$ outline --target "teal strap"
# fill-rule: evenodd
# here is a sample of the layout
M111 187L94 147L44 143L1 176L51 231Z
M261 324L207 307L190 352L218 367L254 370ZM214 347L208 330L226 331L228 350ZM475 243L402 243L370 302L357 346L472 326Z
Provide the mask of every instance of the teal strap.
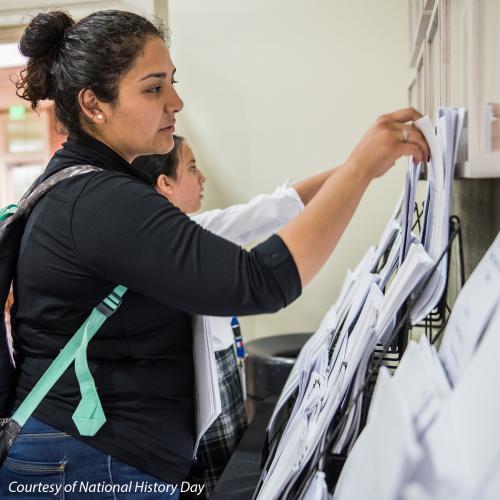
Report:
M88 343L107 318L120 306L122 297L127 290L126 288L120 285L114 289L112 293L105 298L100 305L101 307L96 311L98 317L84 329L81 343L76 353L75 360L75 371L79 384L82 398L72 417L75 424L80 434L86 436L93 436L99 430L106 420L93 378L88 366L87 355L87 349ZM108 316L103 309L103 302L105 307L109 308Z
M10 204L4 208L0 209L0 221L1 221L14 214L17 209L17 205L13 204Z
M16 411L12 418L22 427L42 400L64 372L75 359L75 368L82 395L82 399L73 416L73 420L82 435L94 435L106 420L98 397L93 379L88 368L86 353L88 343L106 320L117 310L121 303L121 298L128 289L120 285L113 290L98 306L94 308L89 316L61 351Z

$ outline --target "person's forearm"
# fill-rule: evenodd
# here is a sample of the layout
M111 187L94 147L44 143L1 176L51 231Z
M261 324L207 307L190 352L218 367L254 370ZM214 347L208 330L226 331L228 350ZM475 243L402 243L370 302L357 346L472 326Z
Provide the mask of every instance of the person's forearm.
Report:
M369 177L349 162L335 169L335 176L330 175L307 206L304 211L279 231L278 235L282 238L293 256L298 269L303 288L309 283L325 262L334 249L353 215L370 181Z
M292 187L296 190L304 205L307 205L311 201L321 188L327 179L333 175L337 169L333 168L331 169L298 182L294 185Z
M371 180L382 175L403 155L411 155L417 161L427 160L429 156L429 148L420 131L409 121L422 117L414 108L405 108L379 117L354 149L346 162L335 171L335 175L330 175L302 213L285 226L278 234L286 244L295 261L303 288L310 282L333 251L354 213L364 192Z

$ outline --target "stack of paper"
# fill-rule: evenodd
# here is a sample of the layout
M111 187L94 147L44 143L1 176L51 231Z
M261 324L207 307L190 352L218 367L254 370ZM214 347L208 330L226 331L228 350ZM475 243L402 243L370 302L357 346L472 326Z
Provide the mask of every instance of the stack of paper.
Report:
M327 430L343 408L350 402L349 412L344 419L333 451L357 450L358 444L354 445L361 425L362 396L358 397L365 382L367 368L377 342L385 346L392 336L397 315L408 298L430 274L448 241L448 226L455 139L459 112L443 110L437 137L427 117L417 124L429 140L433 162L430 168L429 183L422 244L412 230L416 188L421 168L410 161L404 192L376 247L370 247L354 271L348 271L340 296L323 320L320 327L303 348L281 395L268 428L269 438L276 436L277 415L295 395L293 409L269 467L265 472L258 498L271 499L285 496L314 454L325 445ZM407 359L397 377L385 384L394 400L391 414L399 419L398 425L390 419L388 428L401 428L404 435L394 437L394 445L407 449L402 456L393 455L394 475L380 490L381 498L388 498L402 485L409 472L408 463L417 464L421 449L415 444L437 413L443 399L449 391L448 383L435 351L424 339L420 344L411 344ZM440 299L446 282L446 264L445 260L430 281L413 310L412 319L431 311ZM379 439L364 431L363 443L369 447ZM427 375L412 380L423 369ZM381 265L383 255L388 255L385 264ZM384 389L379 389L380 397L384 398ZM373 491L380 491L372 483ZM411 394L412 401L404 399Z
M385 229L383 233L380 241L373 256L372 263L373 263L372 268L369 270L374 273L377 272L377 268L380 261L384 253L394 248L394 243L396 239L402 232L401 225L399 221L391 219Z
M361 285L360 275L366 276L373 266L375 251L375 247L371 246L353 271L348 270L346 277L337 300L324 317L318 329L302 348L282 391L275 407L267 428L268 441L274 439L277 429L278 415L291 399L298 389L299 392L292 413L294 413L299 405L305 390L304 384L308 382L304 373L310 373L317 356L324 346L330 344L332 339L340 334L339 327L344 324L354 298ZM366 293L368 287L365 287Z
M277 430L277 418L280 412L290 400L299 388L300 380L304 385L304 373L311 373L312 369L318 358L328 345L331 332L334 331L337 325L337 313L333 305L321 322L320 326L313 336L308 340L301 350L282 391L279 398L267 427L268 439L273 440ZM300 400L302 396L298 395L296 399Z
M347 397L357 393L363 385L367 366L378 339L376 325L383 307L389 308L389 315L402 303L394 293L388 295L394 299L387 301L380 289L380 278L375 272L383 255L388 252L389 256L382 270L384 278L384 287L397 268L402 239L400 222L394 219L401 213L404 200L402 196L376 247L370 247L354 271L348 271L338 299L324 318L319 328L303 348L286 383L268 426L268 440L276 436L279 413L295 395L294 406L268 469L264 474L258 498L263 499L281 498L287 492L315 452L322 447L326 439L326 432ZM361 425L361 397L345 421L336 446L350 449L354 444ZM422 252L418 248L409 250L409 261L396 283L409 280L406 295L425 273L426 259L419 257ZM405 268L409 274L414 274L413 279L408 275L404 277Z
M325 439L328 426L337 413L349 389L357 367L362 359L372 352L376 342L375 329L376 319L383 296L376 283L376 276L368 273L362 281L368 289L364 290L359 287L355 296L355 309L359 309L359 316L350 333L347 326L342 329L335 344L329 366L327 349L318 358L313 370L308 377L304 375L298 386L304 384L305 388L300 390L291 415L275 453L274 458L263 480L258 499L269 499L282 498L289 487L293 485L302 470ZM346 319L344 325L348 325L354 320ZM356 312L350 312L352 318L357 316Z
M399 264L400 266L407 255L412 238L413 218L418 181L420 176L421 166L420 162L416 167L413 162L413 158L409 158L408 170L405 182L404 202L403 207L401 227L402 239L402 243L400 251Z
M329 500L331 497L328 491L324 472L318 471L314 476L305 493L302 500Z
M196 455L200 440L221 412L221 402L217 370L212 341L212 337L213 333L209 331L209 324L204 316L196 316L193 317L193 350L195 373L196 422L196 433L197 435L194 450L194 457Z
M374 498L382 500L390 500L399 498L399 493L405 484L411 480L421 461L424 454L418 438L428 427L439 411L450 392L450 388L436 352L424 336L419 343L410 343L395 374L391 379L388 369L382 366L377 382L368 417L368 422L349 455L336 488L334 498L341 500L355 498Z
M420 459L422 452L412 425L412 417L405 404L397 386L393 382L387 369L383 366L380 371L372 401L368 423L356 442L347 459L336 487L334 496L334 500L366 499L389 500L396 499L401 486L406 482L408 471L413 469Z
M447 500L451 498L462 500L497 500L500 496L500 395L497 389L497 361L500 355L500 234L482 260L459 295L452 312L439 355L424 335L419 342L410 342L394 375L390 377L384 366L381 370L368 416L368 422L349 455L336 488L334 498L341 500L355 498L375 498L382 500Z
M428 276L432 269L434 263L421 244L411 244L406 257L401 266L398 270L385 295L384 301L377 324L377 331L382 345L385 345L392 333L391 327L397 314L404 302L419 284Z
M500 309L497 310L475 354L435 420L424 435L422 442L425 452L425 462L413 479L429 492L432 498L442 500L450 498L478 499L483 498L499 498L490 496L494 490L498 493L500 465L500 396L497 379L497 365L500 352Z
M440 349L439 354L447 372L451 382L455 384L466 367L497 305L500 301L500 234L499 234L460 292L450 316Z
M428 165L428 195L426 201L422 242L427 252L434 262L438 262L447 247L449 239L449 223L452 187L458 145L465 111L461 108L441 108L438 114L437 135L428 117L424 117L416 121L415 125L420 129L428 142L431 153L431 161ZM413 324L419 322L435 308L442 296L446 286L447 264L447 255L445 254L427 286L413 307L411 317Z

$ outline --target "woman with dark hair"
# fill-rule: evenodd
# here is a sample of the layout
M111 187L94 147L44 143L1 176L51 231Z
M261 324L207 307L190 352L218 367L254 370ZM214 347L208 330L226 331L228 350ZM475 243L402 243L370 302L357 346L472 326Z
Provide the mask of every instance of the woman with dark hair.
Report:
M181 150L185 147L187 143L184 137L173 134L173 147L167 154L155 154L137 157L132 163L134 167L144 172L150 176L150 183L155 188L159 179L163 175L170 179L175 180L177 175L179 164L183 163L186 168L191 158L183 162L183 156ZM185 212L190 213L199 210L199 206L197 210L188 209L184 202L182 207L177 204L175 205Z
M274 312L295 300L331 254L371 180L385 173L400 155L413 155L418 161L428 156L427 144L416 128L407 122L421 116L410 108L381 117L298 217L249 252L201 228L148 185L148 176L130 166L139 155L167 153L173 146L175 116L184 106L175 89L174 69L162 29L140 16L122 11L101 11L75 22L64 12L50 12L37 15L26 28L19 47L29 61L18 84L18 92L36 108L41 99L53 99L57 116L69 133L68 141L55 153L44 173L45 178L69 166L92 165L102 170L57 183L33 208L23 235L14 283L14 306L11 317L17 368L15 407L19 405L91 311L119 283L128 288L120 309L106 322L87 348L88 362L107 420L93 436L81 436L71 416L81 397L74 369L70 367L47 394L20 432L0 470L1 498L17 495L19 484L34 491L46 484L59 493L72 483L77 489L67 497L106 491L110 498L159 498L180 493L176 486L184 480L193 461L194 434L192 337L189 314L231 315Z

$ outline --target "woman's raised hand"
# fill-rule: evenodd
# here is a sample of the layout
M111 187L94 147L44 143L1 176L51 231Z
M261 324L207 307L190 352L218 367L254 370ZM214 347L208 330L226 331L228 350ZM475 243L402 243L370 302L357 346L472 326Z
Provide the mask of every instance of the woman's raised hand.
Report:
M352 152L346 163L356 169L370 180L383 175L395 162L400 156L413 156L416 161L427 161L429 157L429 148L422 134L412 123L423 115L412 108L406 108L380 116L365 134Z
M281 229L278 233L288 247L294 258L303 286L307 285L316 274L334 249L353 215L363 195L371 180L384 174L398 158L404 155L413 155L416 161L427 160L429 155L429 148L421 133L411 122L421 117L419 113L410 107L380 117L367 132L353 151L347 161L333 172L326 181L322 178L321 189L315 190L313 199L308 203L303 212ZM307 192L313 192L309 183Z

